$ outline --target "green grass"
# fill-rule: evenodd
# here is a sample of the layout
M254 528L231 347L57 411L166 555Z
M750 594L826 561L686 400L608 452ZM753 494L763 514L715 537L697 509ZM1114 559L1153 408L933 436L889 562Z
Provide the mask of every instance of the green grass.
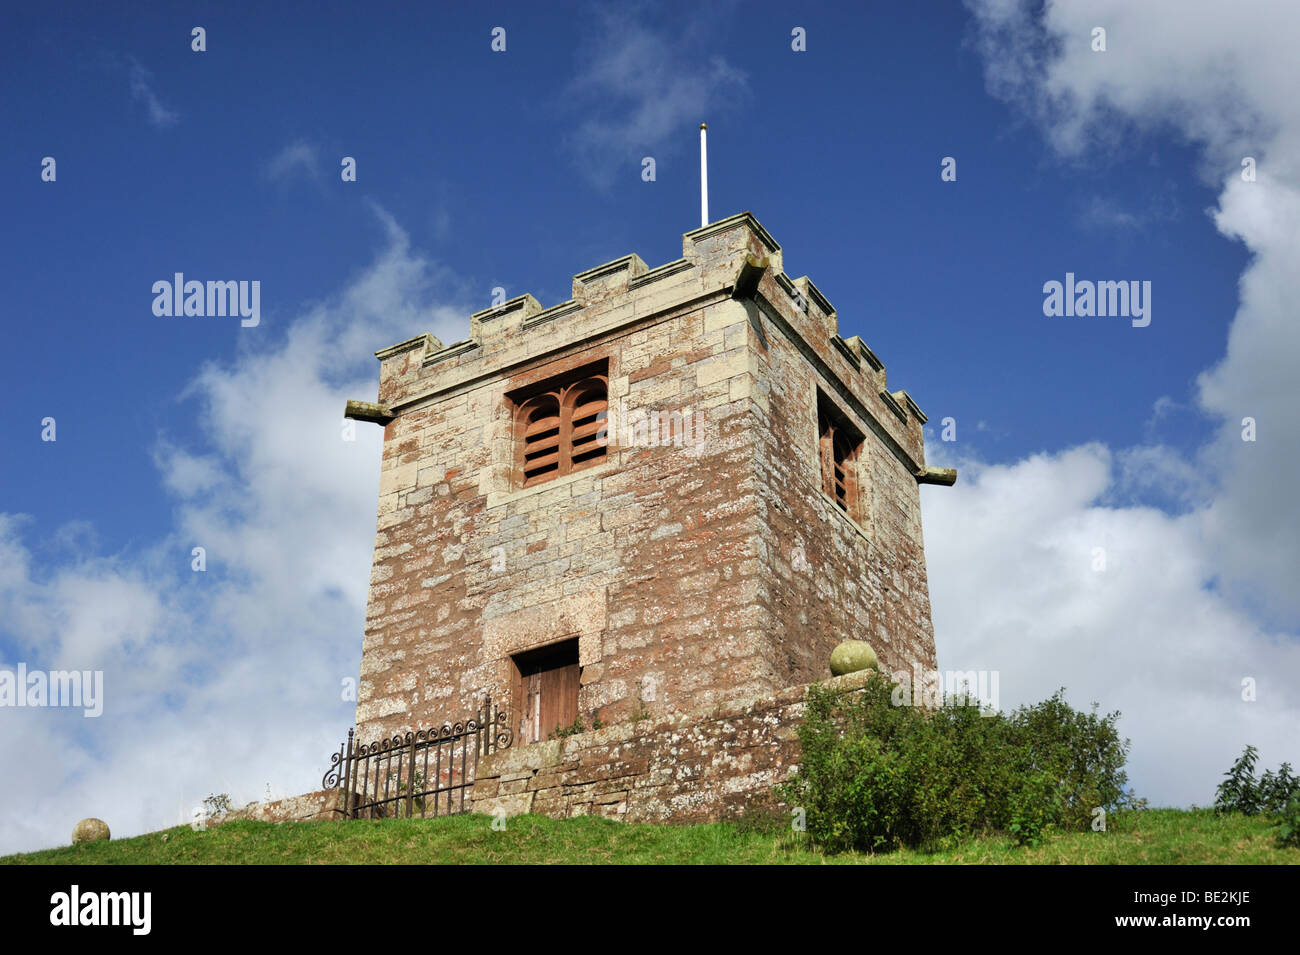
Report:
M286 823L238 822L200 832L184 827L122 840L62 848L0 858L2 864L341 864L350 863L469 864L527 863L532 864L952 864L1300 864L1300 850L1275 848L1268 817L1217 816L1210 810L1149 810L1112 815L1107 833L1053 833L1039 848L1016 848L1009 838L985 837L954 850L931 854L907 850L883 855L822 856L792 834L755 831L724 823L688 826L621 823L592 816L558 821L534 815L509 818L503 831L494 831L489 815L468 815L441 819Z

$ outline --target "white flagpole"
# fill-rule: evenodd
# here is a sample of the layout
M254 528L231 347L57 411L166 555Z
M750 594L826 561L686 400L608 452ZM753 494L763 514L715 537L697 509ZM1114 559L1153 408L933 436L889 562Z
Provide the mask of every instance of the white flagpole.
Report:
M708 211L707 155L707 144L706 140L707 130L707 124L700 123L700 153L701 175L701 228L709 224Z

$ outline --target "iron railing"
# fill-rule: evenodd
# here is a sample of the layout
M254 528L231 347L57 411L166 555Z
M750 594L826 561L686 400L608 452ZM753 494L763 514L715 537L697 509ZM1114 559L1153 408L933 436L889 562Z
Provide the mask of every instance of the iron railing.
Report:
M467 791L473 784L479 757L510 746L513 741L507 713L494 706L488 696L476 716L437 728L423 729L375 741L367 745L355 745L353 729L332 759L330 767L322 779L322 789L342 789L340 807L348 818L371 818L451 815L466 812Z

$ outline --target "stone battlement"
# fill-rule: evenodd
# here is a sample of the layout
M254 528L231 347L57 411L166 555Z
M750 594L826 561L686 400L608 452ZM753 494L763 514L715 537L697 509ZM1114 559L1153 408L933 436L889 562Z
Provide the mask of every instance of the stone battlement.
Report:
M447 345L428 333L375 352L381 363L378 403L351 403L349 416L383 422L472 386L486 377L508 373L517 366L540 362L597 339L651 324L688 303L704 304L744 296L777 322L857 409L919 479L935 480L933 473L926 477L921 430L927 418L906 390L888 391L884 364L859 336L840 337L836 309L807 276L792 279L783 272L782 249L751 213L745 211L683 235L683 257L652 269L634 252L573 276L571 300L547 307L527 293L471 315L469 338Z

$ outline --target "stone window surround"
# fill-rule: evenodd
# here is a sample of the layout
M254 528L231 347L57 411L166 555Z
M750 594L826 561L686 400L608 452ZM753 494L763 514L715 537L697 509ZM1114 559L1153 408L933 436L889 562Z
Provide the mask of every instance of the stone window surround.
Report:
M599 462L561 476L522 487L517 473L516 415L520 404L511 396L541 388L575 370L587 370L587 377L597 374L606 382L606 402L612 401L616 392L620 361L615 341L603 341L594 348L536 368L526 382L499 380L493 387L492 403L497 412L484 428L484 439L491 451L489 468L484 469L480 489L486 496L485 510L491 510L589 478L601 478L618 468L624 450L612 443L607 445L605 454ZM599 365L604 365L598 372L592 370ZM554 367L562 361L563 368Z
M815 399L813 406L814 439L813 447L814 453L808 458L812 466L811 483L823 499L870 542L870 537L862 519L864 515L869 516L871 496L869 483L864 480L864 458L868 452L867 435L818 383L814 382L813 387ZM826 488L822 429L823 407L832 418L832 426L844 426L856 436L856 442L850 455L844 463L845 470L851 472L852 493L847 510Z
M516 461L511 485L518 488L539 486L598 466L607 456L604 447L595 440L595 433L588 431L607 414L609 395L608 358L604 358L514 391L505 396L512 406L511 440ZM555 471L530 477L525 456L528 448L525 432L529 417L540 404L549 402L554 408L555 435L553 439L543 439L547 445L554 443ZM590 404L604 403L604 409L597 413L588 429L587 440L593 441L581 451L589 455L599 446L601 451L583 461L572 460L577 453L575 437L577 430L574 419L580 400L593 394L598 389L602 395Z

